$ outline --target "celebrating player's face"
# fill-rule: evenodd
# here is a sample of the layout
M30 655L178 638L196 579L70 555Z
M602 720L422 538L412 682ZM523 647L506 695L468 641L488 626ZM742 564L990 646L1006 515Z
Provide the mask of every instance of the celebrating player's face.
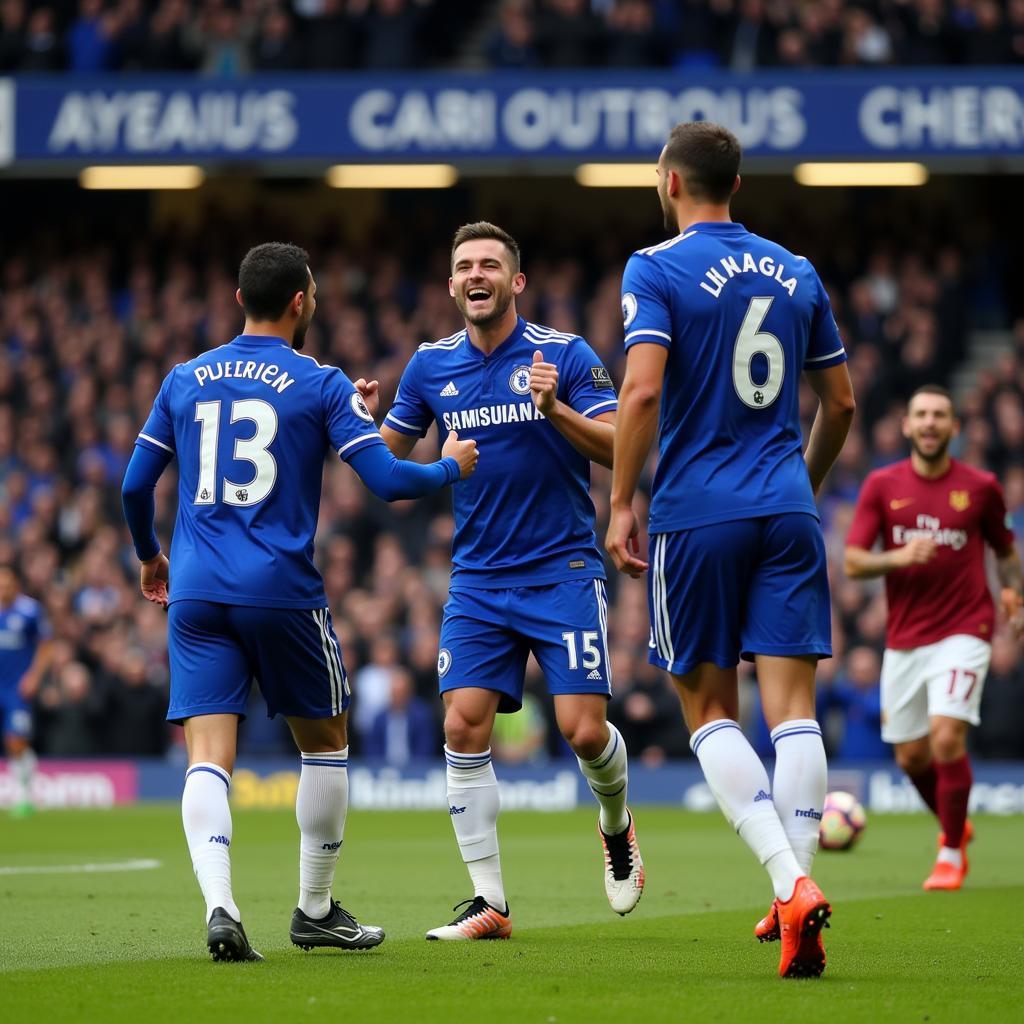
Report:
M495 239L479 239L465 242L455 251L449 289L463 317L471 324L482 326L500 320L507 310L515 294L522 290L523 275L515 273L510 265L509 255L503 243Z
M928 462L938 461L945 456L950 441L958 429L951 402L944 395L923 393L913 397L903 422L903 432L915 453Z

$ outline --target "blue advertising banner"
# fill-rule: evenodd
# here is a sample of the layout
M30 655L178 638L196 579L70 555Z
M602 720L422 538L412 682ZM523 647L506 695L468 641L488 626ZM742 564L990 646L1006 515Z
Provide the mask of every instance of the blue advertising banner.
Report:
M758 158L895 158L1024 156L1024 69L968 69L956 71L844 71L734 75L726 73L634 72L256 76L228 80L183 76L26 77L0 80L0 164L25 161L316 161L332 162L529 160L536 164L561 161L654 159L674 123L694 119L718 120L737 132L748 156Z

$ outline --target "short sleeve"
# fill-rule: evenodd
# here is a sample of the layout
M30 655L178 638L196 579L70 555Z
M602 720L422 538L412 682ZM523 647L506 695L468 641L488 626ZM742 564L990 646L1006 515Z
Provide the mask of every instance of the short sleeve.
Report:
M1011 526L1002 488L998 481L993 478L988 488L982 520L982 532L986 541L1000 557L1009 553L1015 544L1015 537Z
M883 506L880 481L876 474L869 474L860 492L850 529L846 541L847 546L870 550L874 545L883 527Z
M402 375L394 403L385 418L386 425L401 433L421 437L425 435L433 420L433 415L423 396L419 383L419 360L415 354Z
M812 316L811 331L804 366L805 370L820 370L839 365L848 359L831 307L827 293L816 272L812 271L816 290L814 310Z
M175 367L164 380L154 402L151 412L137 438L136 443L153 451L175 454L174 430L170 407L170 393L178 367Z
M563 399L572 409L585 417L594 417L617 410L617 398L613 381L607 369L587 342L580 338L569 344L562 366L560 381Z
M327 372L322 391L325 426L329 442L341 458L347 461L356 452L369 445L379 443L383 444L383 440L363 399L352 383L341 370L335 369Z
M670 306L663 276L653 258L634 253L627 263L623 276L621 297L626 350L636 343L655 343L667 347L671 346L673 338Z

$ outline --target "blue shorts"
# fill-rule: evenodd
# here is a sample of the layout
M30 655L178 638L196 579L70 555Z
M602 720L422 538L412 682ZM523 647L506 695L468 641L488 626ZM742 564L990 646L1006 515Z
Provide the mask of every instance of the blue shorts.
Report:
M727 669L758 654L832 656L829 586L823 537L818 520L810 514L793 513L737 520L652 536L648 593L652 630L649 661L677 675L686 674L705 661Z
M30 705L18 694L17 685L0 688L0 735L27 739L31 736L33 723Z
M193 716L228 713L244 716L251 686L257 680L271 718L276 714L313 719L334 717L349 707L350 691L329 609L299 610L229 605L197 600L179 600L170 604L168 619L168 646L171 682L168 721L179 723Z
M498 712L511 713L521 708L527 656L532 652L541 666L551 694L594 693L611 696L611 682L607 643L607 598L603 580L593 579L562 582L543 586L487 589L456 586L451 592L442 620L438 666L440 692L475 686L502 694Z

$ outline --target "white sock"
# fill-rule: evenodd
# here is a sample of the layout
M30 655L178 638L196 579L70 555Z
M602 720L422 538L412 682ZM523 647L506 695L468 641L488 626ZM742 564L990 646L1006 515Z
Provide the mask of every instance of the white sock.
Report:
M629 826L629 817L626 809L628 764L626 747L621 735L614 725L608 723L610 738L605 748L597 758L587 762L578 758L579 767L600 805L600 827L606 835L619 834Z
M822 809L827 790L827 763L820 727L814 719L798 719L782 723L770 732L776 756L773 780L773 802L795 855L803 873L809 876L817 850Z
M226 770L212 763L195 763L186 770L182 802L182 821L195 873L206 902L206 918L208 922L214 909L221 907L236 921L241 921L241 915L233 899L231 883L230 846L232 835L232 823L228 799L230 775Z
M950 848L944 846L940 848L937 858L937 861L951 864L959 869L963 867L963 854L961 849L955 848Z
M347 770L348 746L339 751L324 753L301 753L301 771L296 800L296 817L300 832L299 890L298 906L307 916L317 919L325 918L331 909L331 888L343 838L348 806L348 779Z
M22 804L32 802L32 784L38 759L31 748L26 748L21 754L10 759L16 786L16 803Z
M444 749L447 763L447 791L450 815L462 857L467 866L475 890L474 895L483 897L491 906L503 911L507 907L502 880L496 827L500 804L499 789L491 761L490 749L481 753L467 754L451 751L446 745Z
M776 898L785 901L791 897L796 881L803 873L794 855L769 793L769 781L763 765L735 722L727 719L710 721L691 735L690 746L700 763L708 785L727 819L765 867L771 878Z

